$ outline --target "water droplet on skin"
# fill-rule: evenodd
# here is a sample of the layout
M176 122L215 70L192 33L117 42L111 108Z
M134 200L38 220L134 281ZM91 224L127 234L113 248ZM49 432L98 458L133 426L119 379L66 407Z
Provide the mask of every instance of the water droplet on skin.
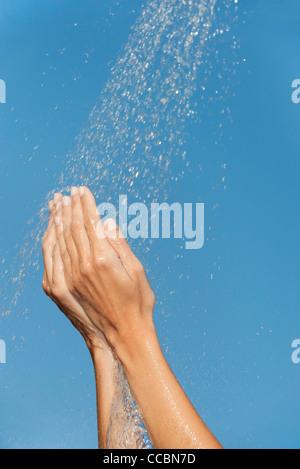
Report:
M213 26L215 0L198 0L179 2L175 0L153 0L150 5L145 5L143 13L136 23L122 54L112 70L111 76L90 116L89 123L78 136L78 151L67 156L65 166L58 181L56 190L48 194L47 201L51 199L57 190L67 194L71 185L86 185L96 194L97 202L111 201L116 205L116 194L127 194L130 185L130 199L142 202L167 200L168 185L181 181L194 167L189 160L189 153L185 148L184 132L187 119L194 119L197 109L192 99L195 91L200 95L196 100L202 105L209 98L215 103L223 98L221 87L209 97L210 88L208 80L212 68L208 55L211 38L220 35L225 36L231 30L229 25ZM39 214L28 223L33 229L25 233L25 239L15 264L3 273L2 278L8 279L7 290L11 291L12 278L15 288L9 302L15 307L22 292L25 278L34 276L41 264L40 243L48 221L47 203L43 203ZM155 257L155 244L151 239L137 241L135 249L143 260L148 252ZM167 289L161 293L160 305L168 304L171 296L176 299L176 291ZM205 171L205 162L198 160L197 172ZM96 226L97 236L104 239L103 227ZM176 267L171 263L165 266L165 272L171 272ZM230 110L226 108L219 118L230 116ZM4 315L10 315L11 308L2 306ZM180 262L183 256L178 254L174 258L174 263ZM58 49L58 55L66 54L66 47ZM120 377L121 389L127 389ZM52 110L59 111L59 102ZM184 162L184 170L177 166ZM226 170L226 163L222 163L222 170ZM28 142L28 136L24 134L24 141ZM49 70L55 70L54 65L50 65ZM233 47L239 47L235 39ZM218 78L224 81L224 73ZM218 127L222 132L222 126L217 122ZM215 56L220 53L214 50ZM153 276L158 276L156 271Z

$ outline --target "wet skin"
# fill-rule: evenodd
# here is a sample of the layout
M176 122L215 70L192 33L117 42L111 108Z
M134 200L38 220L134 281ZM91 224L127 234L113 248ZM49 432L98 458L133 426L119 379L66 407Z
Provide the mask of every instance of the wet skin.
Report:
M158 341L153 321L153 312L155 304L155 297L142 265L132 252L127 242L113 220L109 220L103 225L92 193L86 187L72 188L71 197L64 197L60 194L55 194L54 200L50 202L50 219L48 228L43 240L43 249L45 268L43 284L44 291L58 306L83 336L91 353L95 368L98 410L99 444L100 448L106 448L106 436L114 387L113 375L117 359L121 362L136 401L142 413L145 425L154 448L161 449L222 449L221 445L206 426L191 404L166 361Z

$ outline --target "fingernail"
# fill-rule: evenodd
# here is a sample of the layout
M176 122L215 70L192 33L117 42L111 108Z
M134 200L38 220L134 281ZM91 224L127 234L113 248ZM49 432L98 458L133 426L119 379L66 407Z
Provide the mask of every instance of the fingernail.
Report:
M56 211L58 211L59 210L61 206L61 202L59 201L58 201L55 206Z
M77 194L78 194L78 188L76 187L72 187L71 190L71 195L73 196Z
M61 218L57 216L56 218L55 216L55 224L58 226L62 224Z
M57 203L59 199L59 195L60 194L56 193L54 195L54 203Z
M80 196L83 196L85 192L85 191L84 187L81 187L80 186L79 191Z
M105 222L104 227L105 231L115 231L117 227L116 223L114 219L109 219Z
M63 206L68 206L70 203L70 197L66 196L63 198L62 204L63 202Z
M53 203L52 199L50 202L49 200L49 208L50 212L52 212L54 203Z

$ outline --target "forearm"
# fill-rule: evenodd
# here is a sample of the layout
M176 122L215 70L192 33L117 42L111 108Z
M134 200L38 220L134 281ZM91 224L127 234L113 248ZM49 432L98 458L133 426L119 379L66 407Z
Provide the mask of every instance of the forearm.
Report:
M99 449L106 449L107 432L111 416L111 410L116 387L115 378L117 371L117 363L112 354L109 350L102 350L97 348L90 351L91 353L94 365L96 385L97 407L98 435Z
M143 424L139 410L135 402L130 388L128 382L121 365L119 362L113 401L111 411L111 415L107 433L106 444L106 449L143 449L147 448L148 442L148 436Z
M43 250L45 265L43 287L46 293L51 297L87 340L87 344L100 333L112 347L122 364L138 407L141 409L145 424L155 448L221 448L219 444L200 418L177 381L165 359L159 345L152 320L155 298L142 264L133 254L126 240L113 220L108 220L103 226L94 197L87 188L72 188L71 198L56 194L55 211L52 211L48 229L43 240ZM107 432L112 429L111 423L119 422L111 411L117 386L114 378L115 366L114 357L99 347L92 354L95 367L99 433L99 446L104 449L107 445ZM116 400L126 425L127 413L122 411L122 399ZM139 438L140 432L130 429L130 437ZM112 444L128 447L128 442L119 440ZM117 428L115 435L128 435ZM125 428L120 418L120 428Z
M171 370L161 350L153 324L152 322L138 328L129 341L125 336L116 346L116 351L121 361L136 401L142 413L147 431L154 447L158 449L221 449L221 446L196 412Z
M147 435L145 430L142 425L142 420L140 416L139 411L135 404L132 394L120 363L109 351L104 351L100 349L91 351L95 369L97 402L98 430L99 449L144 449L147 443Z

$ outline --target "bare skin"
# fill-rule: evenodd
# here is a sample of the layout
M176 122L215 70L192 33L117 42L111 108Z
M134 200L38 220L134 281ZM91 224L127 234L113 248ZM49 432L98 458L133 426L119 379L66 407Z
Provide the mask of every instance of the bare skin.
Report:
M107 429L110 417L110 410L114 393L114 376L116 364L116 360L103 335L90 320L76 299L70 292L67 282L70 278L70 270L71 266L62 231L62 227L55 224L55 218L57 214L62 213L62 200L63 198L61 194L55 194L55 199L49 203L50 215L49 224L46 232L43 238L44 274L43 283L43 288L46 294L52 299L80 333L83 337L91 354L94 364L97 394L98 427L99 447L106 448L106 437Z
M50 203L50 223L43 242L45 269L43 285L45 291L81 333L85 340L93 358L95 368L98 406L99 446L104 449L114 386L112 377L116 358L121 362L135 399L142 413L145 425L154 448L159 449L222 449L220 444L201 419L187 397L171 370L163 354L158 341L153 321L155 297L142 265L132 252L125 238L112 220L102 224L93 195L86 187L72 189L71 197L63 197L56 193L55 202Z

